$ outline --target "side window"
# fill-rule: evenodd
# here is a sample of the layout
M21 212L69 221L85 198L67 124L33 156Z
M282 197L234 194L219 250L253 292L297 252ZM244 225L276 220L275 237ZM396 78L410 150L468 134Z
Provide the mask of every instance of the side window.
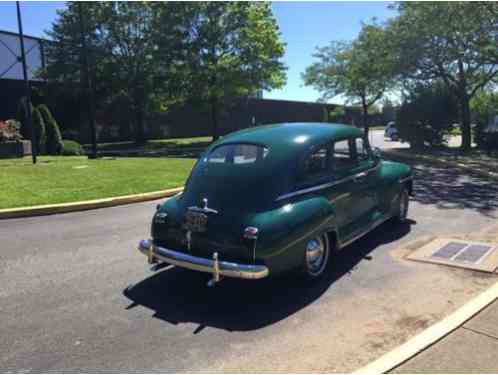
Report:
M337 171L349 168L354 165L354 161L353 154L351 148L351 143L347 140L338 141L333 143L332 148L333 151L331 163L332 165L332 169Z
M357 158L359 162L360 161L366 160L369 158L369 154L368 147L365 142L363 138L356 138L355 141Z
M304 162L303 178L307 179L319 176L324 175L328 172L328 163L329 153L327 147L323 146L315 151L306 158Z
M214 149L207 157L207 162L212 163L239 164L252 164L261 161L268 155L269 149L265 147L251 144L231 144L229 145L222 145Z

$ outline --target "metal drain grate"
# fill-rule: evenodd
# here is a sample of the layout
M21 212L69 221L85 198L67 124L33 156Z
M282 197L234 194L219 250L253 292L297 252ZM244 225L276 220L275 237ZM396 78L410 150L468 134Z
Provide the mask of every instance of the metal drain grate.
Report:
M496 271L498 274L498 243L493 243L481 242L464 239L441 237L436 237L423 245L406 256L407 259L424 262L439 264L449 266L475 270L492 273Z
M475 264L479 262L492 250L492 246L478 245L471 245L466 248L454 258L455 261L462 262L469 262Z
M448 260L452 258L468 245L469 244L463 243L453 242L449 242L434 253L433 253L432 257L445 259L449 259Z
M432 254L431 258L437 258L449 261L477 264L487 255L493 250L494 250L492 246L483 245L479 244L473 244L462 242L449 242L440 248Z

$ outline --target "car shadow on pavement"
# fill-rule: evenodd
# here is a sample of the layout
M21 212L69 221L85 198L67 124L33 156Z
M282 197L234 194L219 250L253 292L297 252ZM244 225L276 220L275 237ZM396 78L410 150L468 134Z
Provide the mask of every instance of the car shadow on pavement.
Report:
M206 287L208 275L175 267L163 270L125 289L122 294L132 301L127 310L139 305L154 311L154 317L176 325L182 323L195 323L199 325L193 333L199 333L205 327L213 327L230 331L247 331L265 327L286 318L317 300L330 288L333 283L347 274L353 272L357 264L364 259L370 260L374 255L370 255L379 245L396 241L409 233L413 220L403 224L398 224L388 221L355 243L349 246L337 254L326 276L314 283L305 282L291 273L284 276L258 280L223 279L214 289Z

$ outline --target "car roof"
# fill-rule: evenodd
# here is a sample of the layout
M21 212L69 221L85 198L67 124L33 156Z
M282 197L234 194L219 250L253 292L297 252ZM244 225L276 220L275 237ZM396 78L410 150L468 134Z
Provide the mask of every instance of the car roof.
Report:
M306 123L285 123L266 125L249 128L229 134L223 137L216 145L231 143L252 143L265 145L269 148L276 148L283 152L284 147L290 151L299 151L324 142L329 141L339 140L352 137L361 137L364 133L359 129L349 125L330 123Z
M210 153L214 149L224 145L244 143L262 145L269 148L269 152L264 163L258 163L256 166L259 173L268 177L269 179L274 178L278 179L283 174L294 174L297 172L296 167L300 157L314 147L328 142L363 136L363 131L352 126L342 124L324 123L280 123L253 127L232 133L225 136L211 145L206 151L205 155Z

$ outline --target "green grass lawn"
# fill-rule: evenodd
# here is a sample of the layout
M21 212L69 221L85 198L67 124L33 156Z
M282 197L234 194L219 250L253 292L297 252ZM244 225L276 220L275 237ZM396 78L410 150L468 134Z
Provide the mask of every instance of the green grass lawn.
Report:
M104 158L96 160L89 160L85 157L77 156L73 157L65 156L57 157L43 156L38 158L38 165L32 165L30 156L20 159L0 160L0 209L37 205L71 202L162 190L177 187L183 185L195 161L194 159L152 158Z

